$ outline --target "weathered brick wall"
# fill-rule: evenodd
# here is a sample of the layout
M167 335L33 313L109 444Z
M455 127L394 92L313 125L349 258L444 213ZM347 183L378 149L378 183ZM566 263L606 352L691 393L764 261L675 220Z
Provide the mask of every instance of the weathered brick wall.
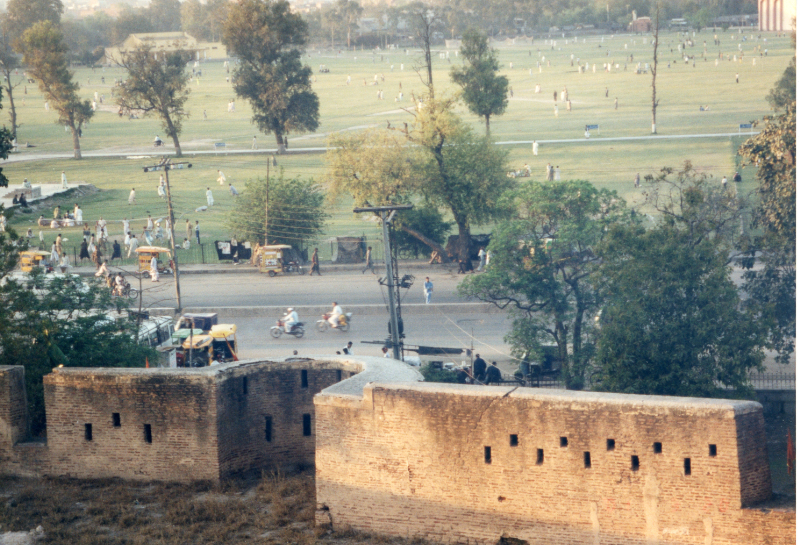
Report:
M496 543L502 536L523 539L532 544L743 544L774 543L764 536L749 535L742 521L742 500L755 501L770 491L769 473L757 469L758 460L766 461L765 442L745 437L747 427L759 426L761 408L757 403L518 389L426 385L367 386L362 399L340 399L322 394L315 399L317 426L317 480L318 522L392 535L417 536L440 542Z
M344 360L334 361L305 359L285 362L249 361L198 369L59 369L44 378L48 443L19 443L25 429L24 376L21 368L0 368L0 469L2 473L24 475L63 475L82 478L119 477L128 479L188 481L204 479L216 480L234 472L255 468L314 463L314 394L363 370L363 363Z
M303 363L262 365L247 365L234 368L218 382L218 421L222 424L219 431L220 467L222 475L252 468L299 464L312 465L314 461L314 413L313 396L325 388L340 381L350 374L334 364L309 361Z
M13 446L18 442L24 439L27 433L27 407L24 377L24 366L0 366L0 465L9 464L14 462Z
M213 375L187 371L123 369L65 369L44 377L50 464L49 474L85 478L118 477L129 479L181 481L218 478L216 401ZM86 426L91 425L91 436Z
M767 441L763 415L761 411L736 415L736 419L740 482L743 507L770 498L772 492L769 461L765 446Z

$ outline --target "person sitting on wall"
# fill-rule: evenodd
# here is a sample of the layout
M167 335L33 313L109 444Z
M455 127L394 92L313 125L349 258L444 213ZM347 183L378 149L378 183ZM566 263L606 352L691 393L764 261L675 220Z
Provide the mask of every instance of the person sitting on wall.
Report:
M499 384L502 379L502 375L498 367L497 368L497 363L493 361L486 371L486 385L491 385L489 384L495 383Z

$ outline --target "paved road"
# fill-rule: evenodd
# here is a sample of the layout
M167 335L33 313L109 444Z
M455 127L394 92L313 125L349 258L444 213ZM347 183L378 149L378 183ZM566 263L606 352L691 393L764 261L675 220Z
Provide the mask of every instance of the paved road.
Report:
M636 140L643 141L670 139L684 139L725 138L754 135L758 132L737 132L733 133L689 134L666 134L631 136L578 138L570 139L539 140L539 144L553 144L566 143L626 141ZM157 151L150 147L135 147L128 150L117 151L95 150L82 151L82 158L101 158L139 156L151 156L155 158L166 156L174 156L174 151L167 149ZM224 151L208 150L194 150L183 148L184 158L201 155L223 156L228 155L246 155L253 154L272 155L277 153L277 149L228 149ZM73 158L73 152L30 152L26 151L10 154L5 163L54 159L69 159ZM325 147L307 147L288 150L287 154L310 153L324 153L329 149ZM499 141L496 145L531 145L533 140Z
M349 271L326 273L323 265L323 276L294 275L272 277L247 271L240 274L191 274L181 275L182 302L184 307L238 307L330 305L334 299L346 307L365 305L384 305L386 289L378 284L379 275ZM456 285L463 279L464 275L455 275L443 269L405 271L401 265L400 274L408 272L415 276L414 285L408 290L401 290L402 302L417 305L424 303L422 286L426 275L434 282L434 302L451 304L468 302L456 294ZM174 284L170 278L162 275L159 283L155 285L149 281L143 281L146 306L174 306Z

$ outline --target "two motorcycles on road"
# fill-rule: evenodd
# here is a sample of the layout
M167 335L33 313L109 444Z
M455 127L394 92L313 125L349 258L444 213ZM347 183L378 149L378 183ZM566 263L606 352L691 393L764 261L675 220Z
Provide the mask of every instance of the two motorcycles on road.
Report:
M330 312L322 315L322 319L316 321L316 329L320 332L325 332L329 329L336 329L344 333L349 331L352 313L347 313L339 315L337 327L333 328L329 321ZM270 335L274 338L279 338L284 334L291 335L298 339L303 337L305 333L305 322L298 322L293 325L287 333L284 319L279 319L274 326L270 327Z

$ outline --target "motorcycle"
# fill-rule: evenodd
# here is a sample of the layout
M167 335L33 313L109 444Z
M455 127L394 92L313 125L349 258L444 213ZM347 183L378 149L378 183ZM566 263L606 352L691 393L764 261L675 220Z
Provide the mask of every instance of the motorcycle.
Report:
M343 333L349 331L350 327L350 320L353 313L346 313L339 316L337 329ZM318 331L325 332L332 327L328 320L331 314L327 313L322 315L322 319L316 322L316 327Z
M270 328L270 335L274 338L279 338L285 333L294 336L299 339L303 337L305 333L304 326L304 322L299 322L293 325L290 332L285 332L284 320L277 320L276 325Z
M139 294L138 289L134 288L126 281L121 288L116 288L112 287L112 296L117 297L127 298L131 300L137 299Z

